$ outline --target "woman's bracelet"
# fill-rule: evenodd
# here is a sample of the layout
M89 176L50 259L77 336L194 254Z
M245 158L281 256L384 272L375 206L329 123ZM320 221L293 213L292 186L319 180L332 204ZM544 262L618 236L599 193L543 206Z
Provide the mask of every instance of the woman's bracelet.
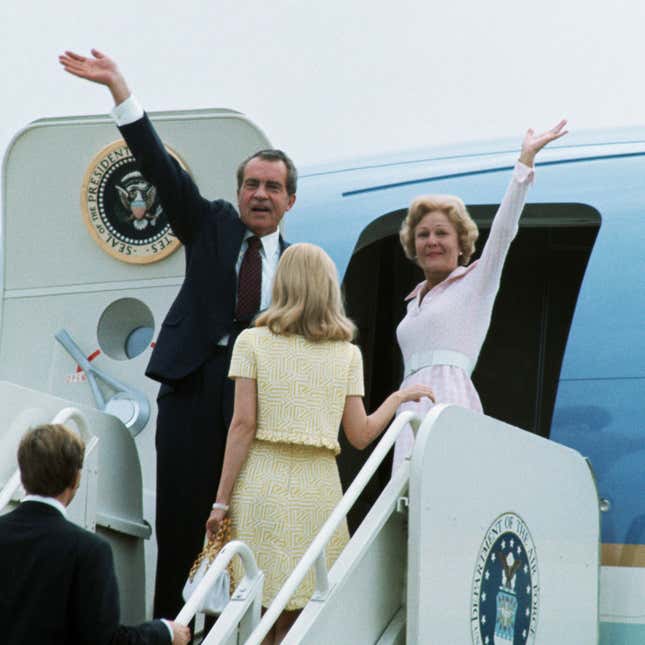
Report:
M212 510L221 510L225 512L228 512L229 508L229 506L225 504L217 502L214 502L212 506Z

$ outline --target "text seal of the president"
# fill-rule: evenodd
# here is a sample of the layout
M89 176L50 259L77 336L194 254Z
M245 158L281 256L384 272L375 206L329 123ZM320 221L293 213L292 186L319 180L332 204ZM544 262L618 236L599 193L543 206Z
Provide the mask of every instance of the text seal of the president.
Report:
M81 191L81 208L84 220L92 237L103 250L114 258L128 263L143 264L160 261L173 253L181 244L173 233L160 201L156 187L146 180L138 169L131 151L122 139L103 148L92 160L84 176ZM186 172L188 167L175 152L166 146L167 151Z

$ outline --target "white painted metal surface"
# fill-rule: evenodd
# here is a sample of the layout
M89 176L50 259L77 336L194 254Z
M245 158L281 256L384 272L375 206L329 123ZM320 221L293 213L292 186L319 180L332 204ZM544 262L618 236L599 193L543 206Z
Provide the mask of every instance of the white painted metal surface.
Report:
M21 485L20 471L17 468L0 491L0 514L4 510L17 493Z
M91 531L96 531L99 463L99 439L91 431L86 417L82 411L74 407L65 407L56 414L50 423L57 424L62 424L72 430L76 427L85 444L85 451L82 474L80 485L72 502L68 508L68 519Z
M527 643L585 645L598 641L599 514L597 492L587 463L577 452L485 416L457 407L436 406L426 417L418 433L411 466L410 484L407 643L477 643L473 621L498 623L501 609L498 595L497 614L478 608L479 593L489 575L512 576L513 588L506 596L529 596L526 611L533 612L530 626ZM511 528L523 538L517 541L516 561L530 570L533 589L515 588L515 579L521 577L511 558L502 566L500 549L491 551L493 539ZM498 518L507 518L498 533L491 529ZM488 545L490 558L485 562L477 560ZM496 636L495 642L508 642Z
M640 567L605 566L601 567L600 587L600 621L610 623L641 624L645 623L645 569Z

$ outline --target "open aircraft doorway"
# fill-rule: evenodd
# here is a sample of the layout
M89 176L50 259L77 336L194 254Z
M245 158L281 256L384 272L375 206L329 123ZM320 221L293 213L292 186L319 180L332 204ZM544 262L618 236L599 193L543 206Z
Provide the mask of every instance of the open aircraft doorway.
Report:
M507 257L489 330L473 375L486 414L545 437L549 437L562 360L582 280L600 225L600 214L591 206L574 203L560 204L528 204L520 221L520 229ZM396 338L396 328L405 313L405 297L423 277L422 271L405 257L397 234L407 210L401 209L376 218L361 233L343 281L347 311L358 327L358 342L364 358L366 408L371 412L391 392L398 387L402 379L402 361ZM349 519L352 529L358 525L390 477L389 459L373 479ZM351 482L367 455L354 449L344 439L339 464L344 487ZM474 261L484 247L497 205L469 205L468 210L481 229ZM455 318L454 324L468 325L469 321Z

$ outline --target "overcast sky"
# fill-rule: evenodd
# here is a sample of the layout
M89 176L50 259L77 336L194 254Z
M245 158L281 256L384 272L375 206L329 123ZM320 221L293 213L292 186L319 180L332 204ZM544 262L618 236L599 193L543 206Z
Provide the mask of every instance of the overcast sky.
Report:
M116 58L134 91L148 110L214 107L230 107L242 111L263 128L274 145L287 149L299 165L357 154L509 135L520 137L526 127L544 128L566 115L573 130L643 124L645 134L644 46L645 4L644 0L542 0L533 3L510 0L387 1L375 0L184 0L177 2L122 0L52 2L48 0L1 0L0 5L0 61L3 90L0 148L4 152L14 132L38 117L108 112L111 105L107 91L64 74L58 67L57 54L66 48L87 52L94 45Z

